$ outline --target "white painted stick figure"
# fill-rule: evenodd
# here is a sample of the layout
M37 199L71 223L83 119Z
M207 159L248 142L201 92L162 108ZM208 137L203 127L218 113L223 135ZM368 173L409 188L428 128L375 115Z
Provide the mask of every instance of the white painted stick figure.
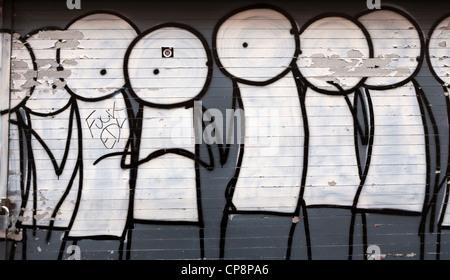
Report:
M130 170L122 168L120 156L109 157L98 160L107 155L114 154L122 155L127 146L130 133L130 120L132 112L123 88L125 81L122 68L126 50L138 33L137 28L129 21L116 13L97 11L80 17L68 24L64 32L71 36L71 41L67 40L61 47L60 54L61 64L65 71L70 71L70 75L64 79L68 91L76 98L78 129L78 138L82 147L81 162L82 187L77 202L77 210L75 214L69 231L66 235L66 239L81 239L85 238L100 239L118 239L123 241L126 232L125 228L127 223L129 202L129 186Z
M33 187L30 190L22 224L29 226L33 225L42 228L50 228L67 229L75 207L73 202L77 196L79 181L77 163L79 149L76 134L72 129L75 122L71 95L67 93L60 79L64 77L64 71L58 71L57 50L56 46L59 40L60 29L41 29L27 35L27 42L33 50L35 63L37 68L37 78L33 92L24 105L27 121L26 129L29 135L28 160L32 161L33 169L30 180Z
M450 98L449 94L450 90L450 27L450 14L447 14L438 19L431 29L429 35L427 42L427 61L431 72L436 79L442 86L446 104L448 118L450 118ZM438 226L437 259L440 259L441 247L441 232L450 228L450 207L448 207L449 193L449 184L450 164L447 163L447 169L442 181L435 192L432 202L436 203L437 195L441 189L445 188L445 193L439 215L437 226ZM447 162L450 162L450 155L447 155Z
M14 196L14 203L20 205L18 224L19 228L22 223L29 194L32 187L31 180L29 173L32 170L31 161L27 161L26 151L23 147L26 138L24 128L28 124L23 109L23 105L30 96L34 90L37 77L37 70L33 58L33 53L31 48L24 38L16 33L12 33L11 63L11 77L10 92L3 92L4 99L9 101L2 105L2 126L6 126L9 119L9 135L10 139L9 144L9 169L14 176L7 176L9 181L8 188L10 193L20 193L20 196ZM31 223L33 217L33 213L28 212L27 215ZM33 207L28 209L32 211Z
M305 168L304 164L305 130L305 118L302 103L301 89L295 76L295 62L299 51L298 38L298 31L295 21L285 12L275 7L263 5L255 5L234 11L222 18L216 26L213 37L214 43L213 49L217 63L224 74L232 80L234 89L233 100L233 107L243 109L245 113L245 138L240 147L234 175L227 186L226 195L227 202L222 220L221 257L225 256L225 238L229 214L265 213L284 216L299 216L300 207L304 211L302 194L302 190ZM287 257L289 259L293 232L297 221L295 219L289 234ZM307 224L306 212L303 213L305 224Z
M414 78L420 69L424 55L424 41L422 32L417 24L408 14L394 8L384 7L380 10L368 11L360 15L358 19L366 28L370 35L373 46L374 56L370 63L373 71L368 77L364 85L367 99L371 109L370 120L371 132L369 144L368 157L359 189L354 199L354 214L360 212L364 218L366 212L394 215L400 214L419 217L417 224L420 239L417 243L423 256L425 215L424 210L429 201L430 187L430 167L428 138L430 134L426 125L427 119L433 120L433 114L429 108L426 96ZM432 134L437 135L436 131Z
M355 100L360 97L357 91L364 79L363 75L355 75L355 69L361 66L364 60L370 58L369 43L368 38L359 24L351 18L342 14L332 15L327 14L310 20L300 32L300 42L302 53L299 57L298 65L302 76L306 81L307 87L305 99L309 133L308 156L308 170L306 180L304 198L307 206L341 207L350 208L359 185L361 173L357 142L361 138L363 145L366 140L364 127L359 126L356 115Z
M366 172L363 186L356 205L358 209L387 210L403 211L421 213L424 204L427 182L427 151L425 143L425 130L420 98L416 85L412 80L417 72L423 59L423 40L421 32L407 17L395 11L387 9L382 9L369 12L359 17L359 21L364 25L370 34L374 50L374 58L380 63L378 75L369 76L365 82L365 86L368 90L372 104L374 132L369 166Z

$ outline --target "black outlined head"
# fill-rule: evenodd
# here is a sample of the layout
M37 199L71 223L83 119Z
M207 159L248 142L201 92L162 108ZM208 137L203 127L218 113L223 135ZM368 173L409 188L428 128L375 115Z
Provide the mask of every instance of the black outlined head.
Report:
M427 45L426 49L427 53L427 62L430 70L435 78L442 84L448 87L450 86L450 12L436 21L432 28L430 29L427 41Z
M308 86L321 93L338 95L351 93L365 81L365 75L359 71L364 61L372 57L370 37L364 27L356 19L344 14L326 13L313 18L304 24L300 32L300 43L302 47L302 52L299 56L297 64L301 74Z
M298 29L296 24L292 17L284 11L276 7L268 5L255 5L242 8L234 11L226 15L219 21L215 27L213 35L213 50L215 59L221 71L227 76L241 83L256 85L267 85L279 79L289 72L292 64L297 58L299 51Z
M383 6L381 9L370 10L366 11L358 16L358 20L365 26L370 35L372 42L374 54L374 58L367 62L366 68L372 67L368 71L368 77L365 82L366 88L379 89L385 89L394 88L405 84L411 80L419 71L424 57L424 37L421 29L411 16L403 11L396 8Z
M131 43L126 54L123 67L128 87L140 103L154 107L175 107L186 106L205 94L212 76L212 59L206 39L195 29L181 23L166 23L154 27L144 32Z
M9 91L5 91L1 94L9 94L11 95L3 99L5 101L9 100L9 102L1 102L1 112L2 114L23 105L32 94L37 84L37 67L33 51L29 44L27 43L25 38L16 33L2 32L2 45L9 46L10 44L5 42L9 40L12 44L10 56L11 60L6 63L10 64L10 76L11 74ZM2 75L4 74L9 75L9 73L4 72L7 69L2 69Z
M67 39L62 42L60 50L61 71L70 71L69 76L63 80L66 82L66 89L72 94L81 100L92 101L107 98L123 88L125 81L123 74L123 63L126 51L130 43L135 39L139 32L136 26L128 20L120 15L112 12L100 11L96 11L82 16L69 23L64 32Z
M37 71L37 81L33 92L24 105L33 112L39 114L48 115L55 114L66 108L69 104L71 96L65 89L65 83L60 80L66 77L67 71L59 71L59 63L57 53L58 46L62 32L62 30L56 27L47 27L33 31L26 35L26 41L33 50Z

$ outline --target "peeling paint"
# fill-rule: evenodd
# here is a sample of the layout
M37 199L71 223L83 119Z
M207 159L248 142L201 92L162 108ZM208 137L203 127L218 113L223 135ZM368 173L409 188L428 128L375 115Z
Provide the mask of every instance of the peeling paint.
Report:
M76 49L79 47L80 43L78 40L65 40L63 41L57 41L54 46L53 48L60 49Z
M321 76L317 76L316 78L335 79L336 82L336 77L381 77L388 76L403 77L411 75L411 69L406 67L402 68L395 67L394 64L397 63L397 55L394 54L381 58L356 59L352 58L350 59L319 57L318 56L306 58L306 62L301 64L305 67L320 68L330 71L324 75L321 71Z
M40 39L61 40L78 40L83 39L84 35L81 31L63 30L43 30L45 31L40 31L38 34L38 38Z
M38 79L51 78L66 78L70 76L71 74L71 70L56 71L55 69L50 69L52 70L39 70L38 73Z

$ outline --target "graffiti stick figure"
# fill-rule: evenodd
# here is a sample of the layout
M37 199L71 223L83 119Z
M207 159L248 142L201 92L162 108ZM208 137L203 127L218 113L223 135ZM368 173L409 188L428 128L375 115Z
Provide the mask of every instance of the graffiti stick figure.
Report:
M211 55L206 40L198 31L184 24L166 23L152 28L144 32L132 42L127 52L124 67L128 87L139 104L139 108L136 117L136 125L137 153L131 158L131 166L138 166L136 181L132 199L133 205L130 210L133 223L148 224L162 224L191 225L199 227L200 257L204 259L204 246L203 219L201 197L200 166L210 169L214 165L211 151L208 147L210 163L205 162L199 158L199 145L196 140L202 135L196 135L197 127L204 125L197 123L203 121L194 119L194 102L198 100L205 94L211 80L212 70ZM131 247L131 231L127 239Z
M371 101L372 110L371 121L370 161L366 165L360 187L355 197L354 204L354 213L359 212L364 216L367 212L396 215L401 214L421 217L429 200L430 165L426 117L433 118L431 112L425 109L426 97L414 78L420 69L424 54L424 43L422 31L410 16L399 10L387 7L382 9L363 13L357 18L366 28L370 34L374 50L374 60L379 66L372 76L368 76L364 86ZM421 218L418 227L420 239L421 257L423 257L423 238L424 218Z
M128 219L129 196L132 170L122 168L120 157L109 157L97 162L101 158L109 154L121 154L130 145L129 138L133 113L132 108L124 88L125 81L122 67L126 51L129 45L139 32L136 26L127 19L116 13L105 11L94 11L78 18L69 23L64 32L67 36L71 36L72 42L67 41L68 46L61 49L60 56L64 70L70 71L70 75L64 79L66 90L76 99L78 130L78 139L81 151L79 158L82 182L76 203L76 210L71 222L69 231L65 233L64 241L71 240L75 241L84 239L103 240L116 240L120 241L119 250L119 258L121 257ZM63 247L60 252L66 252Z
M361 168L360 147L367 145L367 125L361 126L358 120L357 102L362 99L359 89L365 79L357 70L364 60L372 56L369 37L364 27L354 19L344 14L333 14L327 13L313 18L305 24L300 33L300 41L302 53L299 57L298 66L307 86L305 97L306 110L308 117L309 132L308 157L308 170L306 178L304 197L307 206L317 208L335 208L350 209L353 203L353 199L359 185L362 172ZM368 119L364 103L362 109L364 120Z

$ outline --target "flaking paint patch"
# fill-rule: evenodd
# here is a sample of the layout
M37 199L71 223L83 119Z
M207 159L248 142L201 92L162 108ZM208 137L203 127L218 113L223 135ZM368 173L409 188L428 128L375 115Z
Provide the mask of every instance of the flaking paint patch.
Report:
M66 59L61 62L65 65L75 66L77 65L77 61L74 59Z
M81 43L77 40L63 40L61 41L57 41L53 47L53 48L58 49L64 49L73 50L78 48L80 44Z
M40 85L41 84L33 79L30 79L28 80L23 84L19 87L26 89L29 89L35 86ZM31 94L27 93L27 97L28 96Z
M51 78L66 78L70 76L71 74L71 70L66 70L58 71L54 69L50 69L46 70L40 70L38 73L38 79Z
M392 55L391 57L360 59L324 58L314 57L310 58L310 67L322 68L327 69L331 72L333 76L346 77L364 77L385 76L390 75L403 77L411 74L411 69L407 68L394 68L390 66L394 61L395 63L398 56Z
M347 56L350 58L362 58L364 56L362 52L361 51L352 49L347 52Z
M12 69L17 70L25 70L29 69L29 66L27 62L26 61L18 60L13 60L12 59L11 64Z
M44 219L51 214L49 212L45 212L41 214L36 214L34 215L34 219L38 221L42 219Z
M52 68L56 68L60 65L55 61L57 60L51 59L36 59L35 61L38 68L46 68L50 69Z

